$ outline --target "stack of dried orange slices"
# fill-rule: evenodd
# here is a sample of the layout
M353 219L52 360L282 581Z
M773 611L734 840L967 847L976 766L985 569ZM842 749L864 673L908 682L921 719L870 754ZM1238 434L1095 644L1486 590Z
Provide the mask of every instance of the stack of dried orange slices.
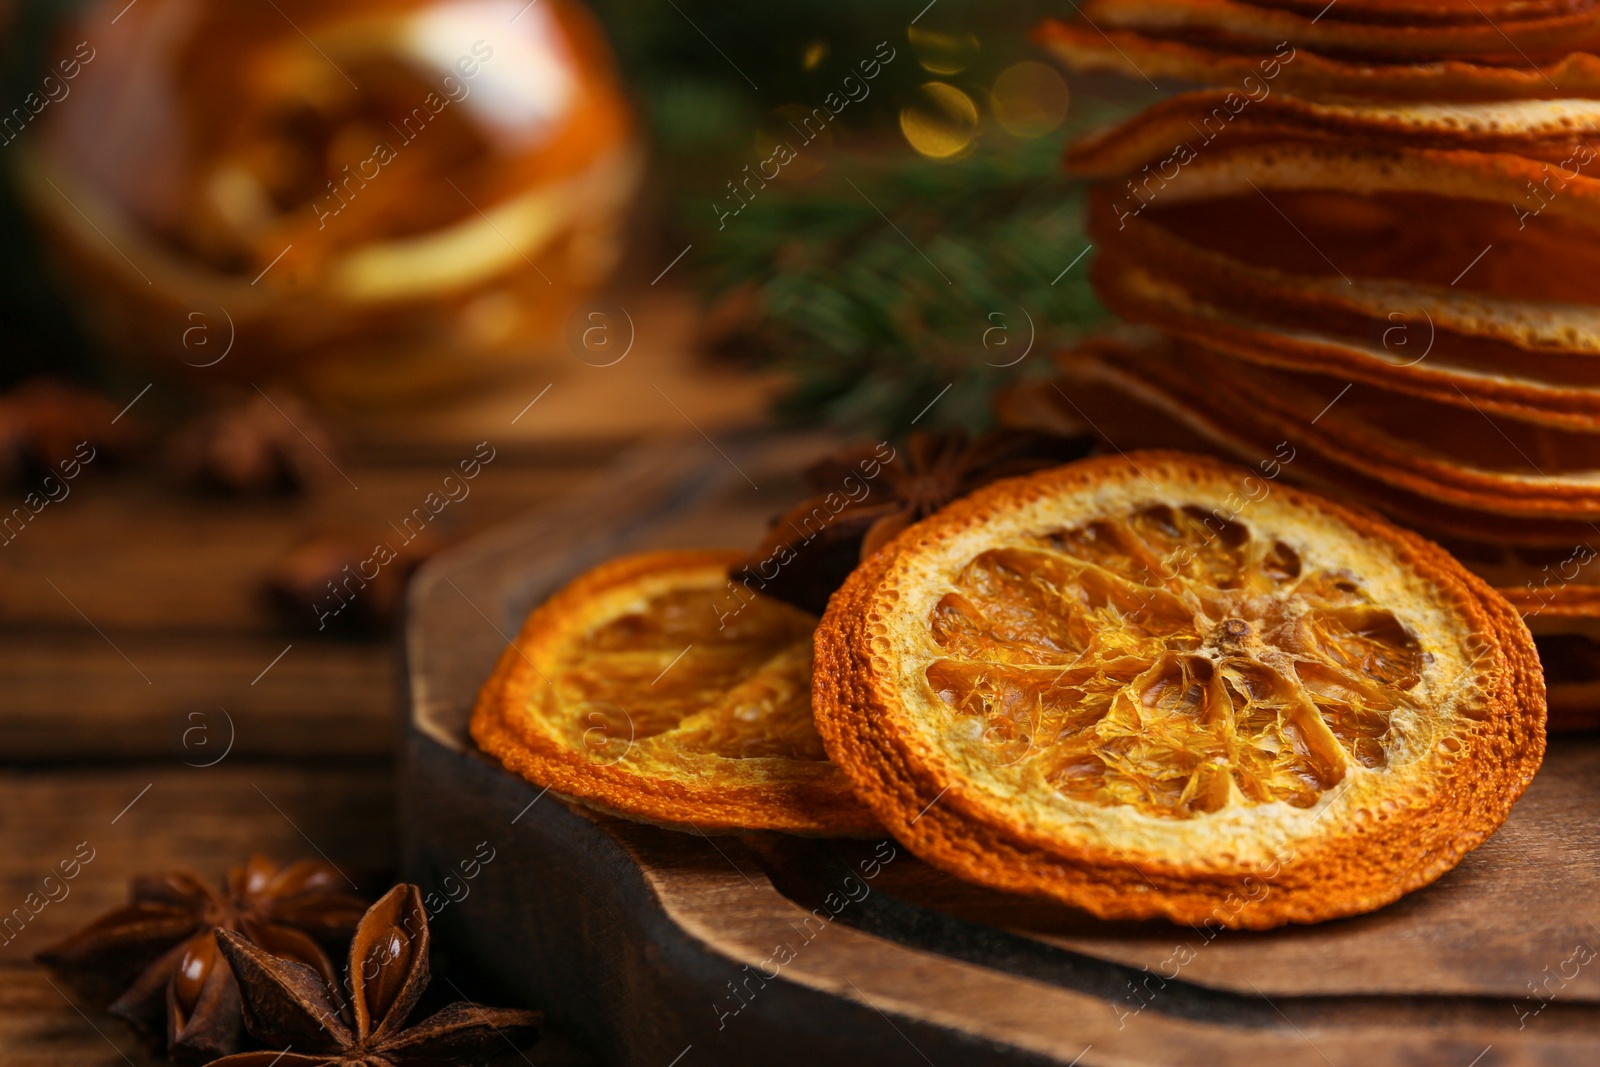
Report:
M1558 0L1089 0L1074 22L1047 22L1035 36L1071 68L1211 84L1170 98L1069 150L1068 169L1091 180L1094 285L1110 309L1154 331L1063 356L1064 379L1010 405L1019 424L1090 422L1119 448L1184 445L1258 462L1280 451L1297 455L1288 476L1351 495L1441 540L1522 610L1541 639L1559 708L1570 725L1600 725L1600 387L1600 40L1600 3Z
M730 620L713 600L738 552L660 553L624 558L582 576L535 611L483 690L471 727L481 746L535 783L611 813L673 827L857 835L885 828L931 865L986 886L1056 899L1104 917L1158 917L1255 929L1369 911L1437 878L1498 827L1539 766L1544 746L1544 690L1529 632L1507 602L1435 545L1380 519L1280 485L1250 494L1251 472L1185 453L1147 452L1097 459L992 483L910 527L864 562L832 599L819 627L808 614L757 596Z

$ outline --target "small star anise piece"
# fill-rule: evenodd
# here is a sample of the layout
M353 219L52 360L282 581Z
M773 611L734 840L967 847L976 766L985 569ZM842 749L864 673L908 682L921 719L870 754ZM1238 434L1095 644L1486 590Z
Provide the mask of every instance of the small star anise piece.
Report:
M269 607L287 629L319 637L368 638L386 633L397 620L409 579L422 564L443 547L443 542L425 530L407 540L390 533L365 534L342 529L314 535L292 547L267 573L263 589Z
M307 406L288 396L274 401L259 393L236 405L208 413L178 433L169 449L170 460L182 481L206 492L241 495L289 495L305 492L337 475L331 458L337 449L333 438Z
M829 598L856 566L909 526L956 499L996 480L1063 464L1088 454L1090 440L1001 429L971 439L959 431L937 433L914 431L899 450L882 443L850 448L809 467L805 479L814 493L774 520L764 540L751 556L730 570L730 580L818 615L825 611Z
M0 481L7 483L34 480L103 456L118 458L138 449L144 435L132 415L124 418L118 404L102 394L51 379L41 378L25 382L0 397Z
M216 893L195 874L181 871L133 878L129 904L105 915L64 940L37 953L34 960L62 975L84 1001L117 1015L153 1044L165 1043L170 1057L180 1062L198 1063L237 1050L241 1033L240 996L232 973L219 955L214 934L217 930L238 931L255 943L332 977L333 967L320 943L342 943L354 931L365 902L342 891L343 876L327 863L304 861L283 867L260 855L230 871L223 894Z
M350 998L344 1003L331 978L294 960L278 957L231 931L218 931L218 945L240 981L245 1024L252 1036L275 1051L239 1053L216 1061L210 1067L421 1067L482 1060L509 1049L519 1049L535 1040L542 1013L523 1010L489 1008L457 1001L407 1028L406 1022L428 984L430 936L420 891L413 885L399 885L383 897L363 917L351 945L345 986Z

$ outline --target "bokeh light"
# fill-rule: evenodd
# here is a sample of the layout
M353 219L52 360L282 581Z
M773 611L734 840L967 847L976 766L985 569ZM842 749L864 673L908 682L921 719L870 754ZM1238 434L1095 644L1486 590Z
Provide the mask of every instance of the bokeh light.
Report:
M920 87L915 100L902 108L899 119L902 132L912 147L922 155L935 159L949 159L962 154L972 143L978 133L978 109L971 97L960 89L947 83L934 81Z
M1006 131L1018 137L1031 138L1042 136L1056 129L1066 117L1069 104L1069 91L1060 73L1052 67L1036 61L1024 61L1009 67L999 75L993 86L991 104L996 119Z
M969 32L945 33L912 26L908 28L908 38L921 66L932 74L951 75L963 71L975 61L980 49L979 40Z

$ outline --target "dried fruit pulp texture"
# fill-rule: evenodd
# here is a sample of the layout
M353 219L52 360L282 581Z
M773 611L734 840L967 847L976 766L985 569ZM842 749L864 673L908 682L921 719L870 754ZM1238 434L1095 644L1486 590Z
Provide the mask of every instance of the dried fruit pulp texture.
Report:
M1170 818L1279 801L1305 809L1342 780L1350 767L1383 768L1389 760L1393 712L1410 704L1425 654L1392 613L1375 604L1350 575L1307 567L1294 547L1277 538L1257 538L1243 521L1225 521L1199 508L1162 505L1083 523L1052 535L985 551L964 568L931 616L933 638L948 655L927 668L928 683L953 713L948 726L953 738L979 741L995 762L1073 799Z
M553 681L559 725L572 748L606 761L619 757L620 766L643 765L707 755L731 758L771 757L820 761L827 758L812 722L810 706L811 641L814 619L775 601L752 600L723 625L714 590L695 588L658 592L576 638Z

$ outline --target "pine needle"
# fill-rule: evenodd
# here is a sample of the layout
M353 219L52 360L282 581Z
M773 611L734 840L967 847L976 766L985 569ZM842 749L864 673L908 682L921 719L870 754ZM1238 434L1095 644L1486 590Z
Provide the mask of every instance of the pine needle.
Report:
M713 295L753 284L759 288L760 320L751 339L759 364L788 374L793 384L778 404L782 417L840 425L856 433L899 433L912 426L982 429L991 423L991 399L999 389L1047 370L1051 352L1103 321L1105 314L1087 285L1082 184L1064 176L1060 164L1063 136L1031 141L998 138L964 159L943 164L913 156L888 162L838 159L830 176L791 186L774 181L721 230L707 234ZM1071 123L1078 129L1104 115Z

